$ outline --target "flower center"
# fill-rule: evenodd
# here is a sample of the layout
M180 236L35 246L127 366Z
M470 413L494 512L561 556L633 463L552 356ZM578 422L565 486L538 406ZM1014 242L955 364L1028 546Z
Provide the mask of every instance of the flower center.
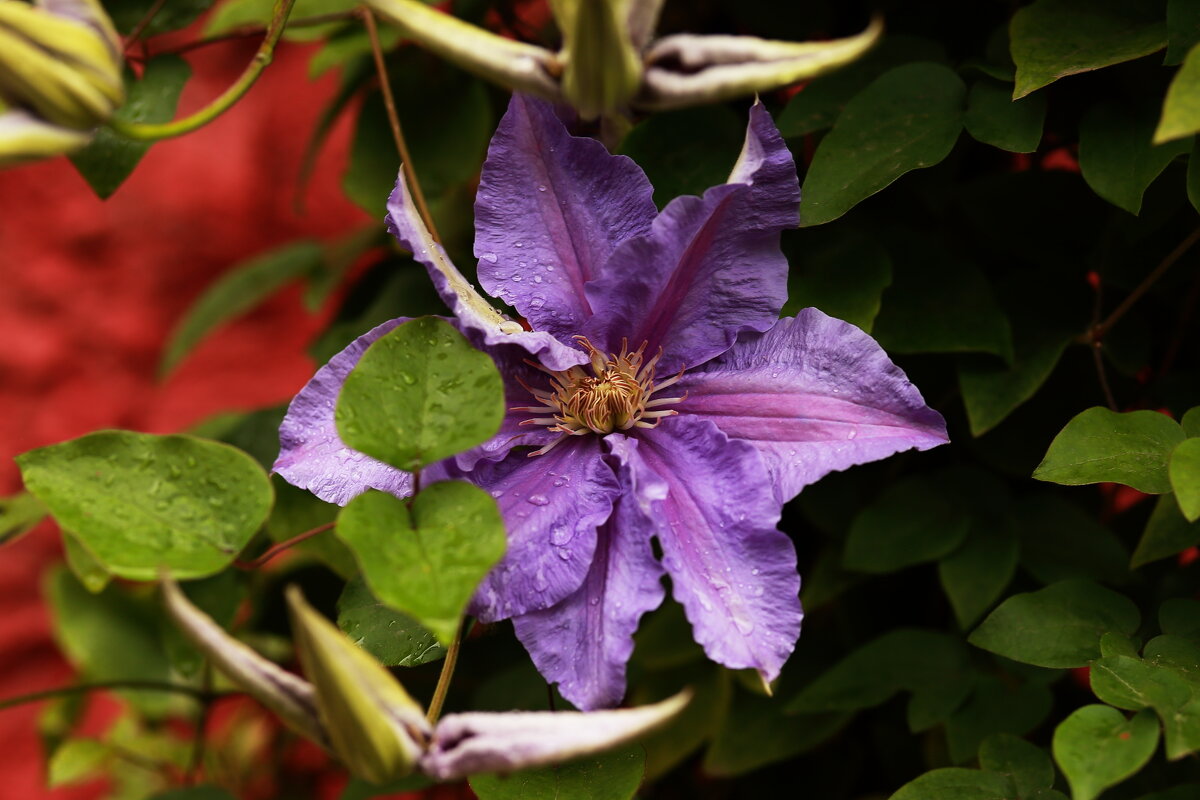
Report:
M629 352L627 342L623 341L620 353L606 355L594 347L585 337L576 337L590 357L590 367L576 366L564 371L553 371L531 361L525 362L550 375L550 389L542 390L523 385L541 405L512 409L550 415L524 420L521 425L542 425L563 434L554 441L529 455L534 456L544 454L568 435L606 434L635 427L654 428L664 417L676 414L675 410L660 410L660 407L682 401L684 397L651 397L658 391L676 383L682 377L683 371L661 382L655 382L655 367L661 355L661 351L648 361L644 361L645 342L636 350Z

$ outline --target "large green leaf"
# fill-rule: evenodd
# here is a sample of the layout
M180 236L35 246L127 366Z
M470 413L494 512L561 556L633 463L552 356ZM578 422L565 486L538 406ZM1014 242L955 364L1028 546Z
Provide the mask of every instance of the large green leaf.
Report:
M127 122L152 123L168 122L173 118L181 90L192 73L188 64L177 56L165 55L153 59L147 63L140 79L135 80L130 72L126 72L127 100L116 112L113 116ZM96 133L91 143L70 156L72 163L100 198L105 199L112 195L131 173L149 148L151 143L125 139L106 127L101 127Z
M1011 52L1017 68L1014 98L1020 98L1062 77L1097 69L1141 57L1164 47L1167 41L1167 28L1157 4L1133 0L1039 0L1017 11L1010 24Z
M802 190L801 225L812 226L832 221L911 170L932 166L947 157L961 131L966 90L962 81L950 68L934 63L915 63L893 69L877 79L846 105L832 131L822 140L806 175Z
M445 650L431 633L410 617L383 605L370 591L360 578L347 583L337 603L337 622L339 627L358 644L387 666L415 666L437 660L444 656Z
M847 538L843 564L846 568L862 572L885 573L943 557L959 546L967 535L970 519L945 491L946 487L924 476L915 476L889 486L883 494L860 512L855 518Z
M470 786L480 800L628 800L634 796L643 778L645 755L640 746L631 746L603 754L584 758L548 768L518 771L507 775L480 774L469 777Z
M1158 145L1152 143L1157 118L1153 109L1106 101L1092 108L1080 122L1079 166L1085 180L1098 195L1134 215L1140 214L1144 192L1174 158L1191 150L1192 142L1184 138Z
M1014 521L1021 540L1021 562L1023 567L1042 583L1049 584L1070 578L1088 578L1118 582L1128 578L1128 554L1121 542L1109 527L1098 522L1095 517L1058 495L1041 493L1024 498L1016 504Z
M890 800L1010 800L1013 796L1013 782L1006 776L985 771L953 767L932 770L907 783L891 796Z
M1185 438L1180 425L1166 415L1147 410L1119 413L1098 406L1083 411L1071 420L1053 440L1044 458L1032 475L1035 479L1069 485L1078 485L1103 482L1122 483L1144 492L1163 493L1171 491L1168 469L1168 459L1173 448Z
M1152 712L1144 711L1127 720L1118 710L1102 705L1090 705L1076 710L1056 728L1053 739L1054 758L1071 786L1073 800L1093 800L1105 789L1136 773L1151 757L1158 742L1158 725Z
M207 288L174 328L164 349L160 366L160 373L168 373L213 329L253 308L288 283L302 276L315 273L322 264L322 250L316 242L306 240L295 242L236 266Z
M1032 397L1043 385L1055 368L1072 337L1064 332L1045 329L1027 329L1017 328L1014 337L1014 357L1012 363L1008 365L980 358L972 358L961 362L958 371L959 384L972 435L981 436L1003 421L1013 411Z
M273 18L274 0L225 0L207 20L204 30L205 36L217 36L244 27L265 27ZM296 20L308 17L352 11L356 4L355 0L296 0L288 20ZM335 26L324 25L292 29L285 34L289 39L307 40L321 37Z
M26 491L0 499L0 545L12 541L30 530L48 515L46 509L34 496Z
M1173 65L1181 63L1193 46L1200 42L1200 4L1192 0L1168 0L1167 5L1166 17L1168 32L1168 47L1164 64Z
M707 105L694 108L654 114L634 127L621 143L620 152L631 157L644 169L654 188L654 199L660 208L675 197L683 195L700 195L709 187L723 183L727 180L742 143L745 125L744 118L723 105Z
M336 408L337 428L346 445L402 469L413 471L484 442L497 432L505 411L502 380L490 357L472 347L458 331L440 319L428 317L403 323L370 346L344 383Z
M386 493L370 491L355 498L338 517L337 533L354 551L371 592L388 606L409 615L435 634L442 643L449 643L457 630L462 612L480 580L505 552L505 527L493 499L483 490L464 482L447 480L424 489L409 503Z
M703 768L707 774L722 777L730 777L746 773L772 763L783 761L813 749L841 731L852 717L848 712L835 712L786 717L779 701L738 690L734 695L730 710L705 755Z
M984 620L969 637L970 643L997 654L1024 663L1053 668L1079 667L1100 656L1100 637L1107 632L1131 633L1137 629L1140 614L1133 603L1123 596L1089 581L1071 580L1054 584L1039 591L1015 595L1007 599Z
M1043 722L1050 713L1053 700L1050 692L1045 686L1032 682L1014 683L1010 677L1003 681L999 677L981 675L977 679L969 697L947 721L945 730L947 745L951 762L958 764L966 763L974 757L988 737L1003 733L1019 736L1027 734Z
M1192 523L1200 519L1200 438L1191 438L1179 443L1171 453L1168 468L1168 475L1180 509L1185 517Z
M978 141L1012 152L1027 153L1036 150L1041 139L1046 107L1045 95L1037 95L1014 101L1008 84L984 77L974 83L969 92L963 126Z
M1090 681L1097 698L1111 705L1128 710L1154 709L1162 720L1167 757L1177 759L1200 748L1200 700L1185 676L1170 668L1146 662L1133 656L1117 655L1097 660L1090 665Z
M249 455L227 445L188 436L159 436L111 430L31 451L17 457L26 486L50 511L63 528L72 533L107 570L118 576L138 580L153 580L164 567L180 578L208 576L225 568L243 548L267 518L274 497L266 473Z
M987 515L979 515L972 519L969 536L962 546L939 562L939 580L950 601L959 625L964 629L972 626L1001 594L1012 578L1017 566L1019 551L1019 543L1008 520Z
M1188 438L1195 438L1200 437L1200 405L1188 410L1183 416L1180 422L1182 428L1185 434Z
M1165 98L1161 117L1154 135L1154 142L1158 144L1182 137L1190 135L1200 130L1200 47L1193 47L1172 81Z
M788 289L789 298L782 311L783 316L792 316L805 307L816 307L830 315L855 325L869 333L880 310L882 294L892 280L891 260L885 249L871 237L869 231L842 226L832 226L801 230L784 237L784 249L789 258Z
M1039 747L1019 737L1004 733L999 733L986 738L979 749L979 761L982 769L1010 777L1021 797L1032 795L1036 790L1052 788L1055 778L1055 772L1050 756Z
M1164 494L1157 501L1130 562L1134 569L1156 560L1173 556L1189 547L1200 544L1200 520L1191 523L1184 517L1174 494Z

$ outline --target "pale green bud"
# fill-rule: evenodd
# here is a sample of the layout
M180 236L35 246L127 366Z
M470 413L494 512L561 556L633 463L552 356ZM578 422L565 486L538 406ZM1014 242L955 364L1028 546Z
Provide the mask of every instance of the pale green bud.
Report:
M565 97L586 120L625 109L637 91L642 77L642 61L631 37L630 20L633 3L629 0L551 0L551 5L563 36L563 47L558 56L563 66L562 90Z

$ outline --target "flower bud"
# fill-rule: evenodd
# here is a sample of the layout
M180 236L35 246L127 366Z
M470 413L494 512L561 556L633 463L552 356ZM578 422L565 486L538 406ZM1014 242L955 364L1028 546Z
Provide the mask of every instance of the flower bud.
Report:
M634 47L630 30L631 0L552 0L551 4L563 37L563 50L558 54L563 66L562 89L565 98L578 109L582 117L588 119L625 108L637 91L642 77L642 64L639 52Z

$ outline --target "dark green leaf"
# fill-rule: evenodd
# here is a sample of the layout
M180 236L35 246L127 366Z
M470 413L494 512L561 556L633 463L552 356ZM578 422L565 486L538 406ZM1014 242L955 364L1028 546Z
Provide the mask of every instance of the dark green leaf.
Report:
M338 601L338 626L358 644L387 666L415 666L437 660L444 656L445 650L431 633L410 617L387 607L374 597L361 578L348 582Z
M1093 662L1090 671L1091 686L1098 699L1117 707L1129 710L1155 709L1162 721L1168 759L1177 759L1200 747L1200 704L1195 691L1186 678L1170 668L1146 662L1131 656L1112 656Z
M972 760L987 737L1000 733L1022 736L1037 727L1051 712L1052 696L1046 687L1031 682L1014 685L992 676L980 676L970 697L947 721L946 736L951 762L960 764Z
M181 789L177 789L154 795L150 800L236 800L233 795L229 794L226 790L216 786L195 786Z
M1010 30L1011 52L1017 68L1014 97L1020 98L1062 77L1097 69L1141 57L1166 46L1167 30L1157 4L1131 0L1039 0L1018 10L1012 19Z
M1114 632L1108 632L1101 636L1100 649L1102 656L1106 658L1119 655L1137 657L1140 646L1140 640L1131 636Z
M1000 595L1009 583L1016 569L1020 545L1007 520L980 514L971 521L969 534L964 544L939 562L939 576L941 584L949 599L959 625L965 629L973 625Z
M87 590L93 593L100 593L111 581L113 576L70 532L62 531L62 538L66 563L71 572Z
M125 104L114 113L115 117L127 122L161 123L169 121L173 118L180 93L191 72L187 63L177 56L164 55L148 62L140 80L134 80L129 72L126 77L127 97ZM105 126L97 131L91 143L70 156L72 163L100 198L105 199L112 195L131 173L149 148L151 143L133 141L123 138Z
M728 713L732 701L733 689L730 672L706 660L673 669L646 674L631 690L629 701L630 706L640 706L666 699L686 686L694 692L693 699L683 711L663 727L639 740L646 753L645 775L647 780L653 780L667 773L716 735ZM541 695L545 696L545 687L539 687ZM540 684L545 680L537 675Z
M1028 153L1036 150L1041 139L1046 107L1044 94L1013 101L1010 85L983 77L972 86L968 96L967 107L963 122L967 131L978 141L1012 152Z
M1158 725L1151 711L1142 711L1128 721L1118 710L1102 705L1089 705L1075 711L1056 728L1053 739L1054 758L1071 786L1073 800L1094 800L1103 790L1120 782L1137 772L1151 757L1158 742Z
M1055 779L1055 771L1050 756L1040 748L1021 738L1005 733L999 733L986 738L979 749L979 759L981 768L987 771L1006 775L1012 780L1019 794L1024 797L1038 790L1051 788Z
M785 760L810 750L837 734L849 722L851 715L845 712L836 712L798 716L784 716L781 704L776 700L741 691L735 692L729 713L708 749L703 762L705 773L720 777L731 777L749 772L772 763Z
M952 767L936 769L924 774L905 785L891 796L890 800L1010 800L1013 796L1013 785L1008 777L978 770Z
M471 776L469 783L479 800L628 800L634 796L643 777L645 756L641 747L633 746L547 768L519 771L506 775L483 774Z
M1200 601L1188 598L1174 598L1163 603L1159 610L1159 624L1163 633L1193 640L1200 642Z
M1168 0L1166 15L1168 34L1168 45L1165 64L1174 65L1181 63L1187 54L1200 40L1200 4L1192 0Z
M1082 666L1100 655L1099 642L1105 632L1133 633L1138 626L1139 613L1135 605L1123 596L1089 581L1072 580L1061 582L1035 592L1015 595L1007 599L970 635L969 640L974 645L1020 662L1049 668L1065 668Z
M272 542L282 543L310 530L335 521L339 507L321 500L309 492L290 485L277 475L272 477L276 493L276 501L271 515L266 524L266 531ZM331 531L308 538L293 545L291 552L308 555L323 563L344 579L349 580L358 574L357 564L353 555L343 542Z
M1171 454L1168 469L1168 475L1180 509L1186 519L1192 522L1200 520L1200 438L1191 438L1177 445Z
M430 785L431 781L423 776L415 774L382 786L375 785L359 779L351 779L339 800L369 800L376 797L385 796L390 796L403 792L414 792L425 788Z
M1185 433L1188 438L1193 438L1200 437L1200 406L1188 410L1182 418L1180 424Z
M47 511L33 495L27 492L23 492L0 499L0 544L11 542L31 530L43 519L47 516Z
M1195 210L1200 211L1200 142L1196 142L1189 155L1186 177L1186 191L1189 201Z
M981 436L1004 420L1014 410L1032 397L1050 376L1072 337L1060 331L1017 328L1014 339L1014 357L1011 365L990 363L983 359L963 360L958 369L959 385L973 436Z
M646 172L654 189L654 199L660 208L672 198L683 195L701 195L707 188L726 182L742 144L745 126L744 119L725 105L708 105L690 109L654 114L633 128L621 144L620 152L633 158Z
M168 373L213 329L255 307L291 281L316 271L322 264L322 249L313 241L299 241L237 265L206 289L174 328L163 352L159 374Z
M154 9L153 16L142 30L143 38L186 27L213 5L214 0L176 0L163 4L156 4L156 0L105 0L104 7L119 32L123 34L130 34L147 16Z
M1162 111L1162 115L1154 134L1154 143L1161 143L1191 135L1200 130L1200 100L1197 99L1200 94L1200 48L1193 47L1174 78L1167 92Z
M136 580L153 580L164 567L180 578L200 577L216 573L228 565L265 521L274 499L270 483L263 469L248 455L230 446L188 436L165 436L115 431L101 432L25 453L17 458L27 488L43 502L63 528L71 532L106 569L116 575Z
M1127 104L1104 102L1092 108L1080 122L1079 166L1085 180L1100 197L1135 215L1140 213L1144 192L1175 157L1191 150L1192 141L1183 139L1156 146L1152 144L1157 118L1155 109L1130 108Z
M1140 796L1137 800L1193 800L1200 795L1200 783L1190 783L1190 784L1178 786L1164 791Z
M1190 523L1183 515L1174 494L1165 494L1158 499L1144 530L1130 563L1134 569L1156 560L1173 556L1186 549L1200 543L1200 520Z
M813 80L794 96L778 119L779 128L783 136L790 138L812 133L832 126L846 104L880 75L894 67L911 62L946 62L946 52L940 44L931 40L900 34L886 34L880 42L860 58L830 74L821 76Z
M855 325L869 333L881 306L881 296L892 280L891 260L884 248L874 241L865 230L855 230L839 227L807 229L785 236L784 248L789 257L788 300L781 314L791 317L805 307L816 307L830 315Z
M924 476L914 476L888 487L885 492L856 516L847 538L843 564L846 568L862 572L884 573L940 558L955 550L965 539L971 520L946 494L944 487Z
M1045 585L1071 578L1091 578L1118 582L1128 577L1129 554L1110 528L1097 522L1095 518L1061 497L1051 494L1037 494L1023 499L1015 508L1015 525L1021 539L1021 561L1024 568Z
M893 69L877 79L846 105L832 131L823 139L811 163L802 188L801 217L803 226L817 225L837 219L860 202L889 185L906 172L935 165L948 155L961 130L966 89L961 79L948 67L930 63L915 63Z
M1035 479L1069 485L1078 485L1103 482L1122 483L1144 492L1163 493L1172 491L1168 475L1168 458L1174 447L1185 438L1177 422L1166 415L1147 410L1119 413L1095 406L1075 416L1053 440L1044 459L1032 475Z
M338 517L337 533L356 554L368 586L374 595L389 606L412 616L446 644L453 638L463 612L479 581L503 555L506 541L504 524L493 499L483 490L465 482L449 481L435 484L421 491L410 504L393 496L373 490L355 498Z
M472 347L458 331L440 319L428 317L403 323L370 346L346 380L337 402L336 419L339 433L347 445L401 469L413 471L484 442L498 431L505 410L502 379L490 357Z

